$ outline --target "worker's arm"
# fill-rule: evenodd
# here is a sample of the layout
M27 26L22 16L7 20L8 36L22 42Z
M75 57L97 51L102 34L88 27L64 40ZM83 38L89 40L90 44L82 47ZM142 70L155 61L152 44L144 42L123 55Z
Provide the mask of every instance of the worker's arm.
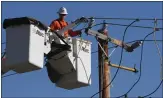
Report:
M68 32L71 37L73 37L77 36L81 34L81 31L80 30L74 31L70 29Z
M52 21L50 25L51 30L54 31L58 29L59 29L56 21Z

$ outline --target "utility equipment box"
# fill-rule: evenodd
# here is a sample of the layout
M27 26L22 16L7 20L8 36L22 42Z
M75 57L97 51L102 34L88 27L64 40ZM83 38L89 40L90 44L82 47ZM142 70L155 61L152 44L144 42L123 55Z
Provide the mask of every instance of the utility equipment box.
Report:
M47 27L45 26L40 22L34 19L26 17L23 17L19 18L5 19L4 22L3 26L6 31L6 42L7 40L6 49L6 56L7 54L6 63L6 67L10 67L10 68L18 73L30 72L31 71L37 70L43 68L44 56L44 38Z

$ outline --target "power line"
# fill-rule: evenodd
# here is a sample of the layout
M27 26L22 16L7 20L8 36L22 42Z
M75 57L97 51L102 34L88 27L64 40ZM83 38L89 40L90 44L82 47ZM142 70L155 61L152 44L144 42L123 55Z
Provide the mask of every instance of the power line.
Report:
M3 78L8 77L13 75L20 74L18 73L15 72L15 73L3 76L1 77ZM47 62L46 59L48 58L43 59L45 60L45 64Z
M17 73L12 73L14 74L10 74L8 75L2 76L2 78L14 75L19 74Z
M153 29L153 27L144 26L132 25L134 26L130 26L131 27L140 28ZM127 26L129 25L124 24L120 24L110 23L106 22L108 23L104 23L107 24L112 25L123 26ZM100 24L96 24L91 27L93 27L105 24L103 23L98 23ZM88 29L86 28L81 28L83 29L79 29L81 30ZM158 28L156 29L163 30L163 28Z
M132 43L138 41L143 41L149 42L153 41L151 42L155 41L159 42L163 42L163 40L135 40L131 41L125 43L129 44L127 43Z
M158 54L160 58L161 70L162 68L161 73L161 77L163 80L163 63L160 49L156 40L156 30L153 34L153 37L156 48L158 52ZM157 20L155 18L154 23L154 31L157 25ZM163 98L163 93L162 96ZM162 89L163 91L163 88Z
M6 52L2 52L1 55L5 53Z
M107 20L105 19L112 20L137 20L135 19L144 20L155 20L155 18L107 18L109 17L105 18L99 17L95 17L92 19L103 19ZM156 19L159 20L163 20L163 19ZM89 19L91 19L90 17Z
M3 56L0 58L3 59L6 54L6 52L4 52Z
M156 89L152 92L151 93L144 96L142 97L144 98L149 96L155 93L160 87L163 82L163 78L160 83Z
M0 43L2 44L6 44L6 42L2 42L4 43Z
M131 27L144 28L153 29L153 27L141 26L133 25L135 26L130 26ZM128 25L124 24L120 24L110 23L105 23L110 25L125 26L129 26ZM92 27L104 24L104 23L100 23L98 24L92 26ZM163 28L156 28L162 30L163 30Z
M100 91L91 96L91 98L92 98L96 95L101 92L109 86L114 80L118 73L119 69L120 68L119 66L113 78L109 84ZM125 32L124 30L123 40L124 42L125 35L127 30L131 25L137 21L136 19L135 21L134 21L126 27ZM123 46L121 52L121 57L119 65L120 66L121 64L122 59L123 55Z
M127 93L124 94L118 97L115 98L117 98L127 95L134 87L140 80L141 76L141 74L142 62L143 58L142 60L143 56L143 51L144 41L143 41L141 49L141 53L140 66L140 70L139 68L140 72L139 77L138 79L127 92ZM145 36L144 40L150 35L154 33L154 30L153 32L148 34L148 35Z

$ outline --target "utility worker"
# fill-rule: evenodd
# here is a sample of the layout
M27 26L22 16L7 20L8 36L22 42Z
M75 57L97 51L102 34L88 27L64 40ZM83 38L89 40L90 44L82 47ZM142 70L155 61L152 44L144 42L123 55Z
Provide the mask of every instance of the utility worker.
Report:
M55 20L52 21L50 25L51 30L53 31L60 30L68 25L68 24L65 20L66 15L68 14L66 8L62 7L61 7L57 13L59 14L59 18ZM47 67L47 71L49 78L51 81L51 82L55 83L59 80L62 75L60 74L54 69L52 67L50 64L51 63L46 63L45 67L46 66ZM81 35L81 31L80 30L76 31L69 30L65 32L64 31L64 36L62 37L67 38L69 36L73 37L79 35Z
M61 7L57 13L59 14L59 18L55 20L52 21L50 25L50 28L55 31L56 30L60 30L68 25L68 22L65 21L65 18L68 13L67 14L67 9L65 7ZM64 33L64 37L67 38L69 36L73 37L81 34L81 31L80 30L76 31L72 31L71 29L65 32Z

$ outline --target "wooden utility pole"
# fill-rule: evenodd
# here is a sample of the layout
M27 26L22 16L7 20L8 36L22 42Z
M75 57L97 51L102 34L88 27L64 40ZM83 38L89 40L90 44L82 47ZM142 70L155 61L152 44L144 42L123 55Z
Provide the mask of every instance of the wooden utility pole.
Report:
M98 39L99 44L98 45L98 49L99 65L99 91L104 90L98 94L100 94L99 97L102 98L110 98L110 86L108 86L110 79L110 67L108 65L108 42L100 39ZM108 32L106 26L106 24L104 24L101 31L100 29L99 32L103 33L103 34L108 36Z
M99 62L98 60L99 64L99 90L100 92L103 88L103 71L104 67L103 64L104 66L103 52L99 44L98 47L98 58ZM101 91L99 94L99 98L103 98L102 93ZM101 45L102 45L102 40L100 39L98 40Z
M95 32L93 35L97 37L98 43L98 52L99 68L99 98L110 98L110 83L109 85L110 81L110 67L113 67L122 69L137 73L139 71L135 68L131 68L123 66L120 66L115 64L111 64L109 60L108 53L108 41L112 42L114 44L119 46L123 48L128 52L133 52L134 49L141 45L137 42L131 45L129 45L119 40L112 38L107 35L109 35L108 33L107 26L104 21L104 24L102 28L103 29L98 30L98 34L97 31L95 35ZM108 39L107 41L104 37L108 38ZM102 38L102 35L106 35L104 36Z
M103 82L104 82L103 87L106 89L104 90L103 95L104 97L103 98L110 98L110 85L109 85L109 82L110 82L110 66L108 66L108 60L110 59L108 58L108 42L104 42L104 47L103 47L106 54L107 54L107 57L104 58L104 77L103 77ZM104 31L104 34L108 36L107 34L107 31ZM106 86L107 88L105 88ZM108 85L109 85L109 86ZM108 87L107 87L108 86Z

